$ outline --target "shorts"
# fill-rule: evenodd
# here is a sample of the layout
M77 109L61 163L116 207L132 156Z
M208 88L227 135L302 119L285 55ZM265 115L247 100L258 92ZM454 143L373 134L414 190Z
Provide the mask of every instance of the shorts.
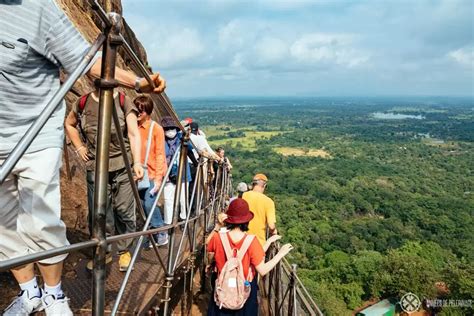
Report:
M60 188L60 169L62 162L62 148L49 148L39 151L25 154L16 165L0 187L0 242L0 261L22 256L64 246L69 245L66 235L66 226L60 217L61 211ZM54 264L66 259L66 254L38 261L45 264Z

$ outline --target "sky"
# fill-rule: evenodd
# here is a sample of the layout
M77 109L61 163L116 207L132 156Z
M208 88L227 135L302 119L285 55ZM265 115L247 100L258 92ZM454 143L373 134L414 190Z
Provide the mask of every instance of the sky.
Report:
M147 50L150 65L167 79L167 94L171 97L279 96L463 96L474 97L474 0L252 0L122 0L124 17Z

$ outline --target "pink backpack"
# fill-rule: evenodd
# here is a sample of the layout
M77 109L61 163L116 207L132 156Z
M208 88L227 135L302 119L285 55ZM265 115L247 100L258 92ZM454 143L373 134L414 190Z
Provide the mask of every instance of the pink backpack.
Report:
M255 236L251 235L246 235L240 250L232 249L226 233L219 233L220 238L224 248L227 260L225 264L220 272L215 284L214 300L219 308L224 308L232 310L237 310L242 308L250 295L251 288L249 280L245 280L242 263L242 259L250 246ZM249 268L248 278L252 280L253 276L251 268Z

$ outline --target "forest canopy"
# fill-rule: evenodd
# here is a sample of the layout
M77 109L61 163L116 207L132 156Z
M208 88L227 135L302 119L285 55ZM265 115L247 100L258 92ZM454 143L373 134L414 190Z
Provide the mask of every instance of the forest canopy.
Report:
M472 99L442 98L378 99L374 98L340 99L334 98L262 99L193 100L191 107L185 100L176 103L178 112L199 122L212 144L223 145L234 166L233 175L234 183L251 180L253 174L263 171L269 178L267 194L276 201L279 230L284 240L296 245L290 260L299 265L299 275L326 315L347 315L368 301L402 296L405 292L412 292L422 298L474 299L474 107ZM473 311L466 308L442 310L445 315L464 315ZM440 292L440 284L448 291Z

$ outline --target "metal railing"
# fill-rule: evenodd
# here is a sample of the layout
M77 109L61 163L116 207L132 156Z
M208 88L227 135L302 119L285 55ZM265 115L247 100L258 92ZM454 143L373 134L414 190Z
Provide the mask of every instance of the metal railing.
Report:
M0 167L0 184L4 181L40 131L57 107L61 105L66 94L91 63L94 56L102 46L102 60L101 77L94 82L100 91L99 102L99 114L96 156L92 238L89 240L0 262L0 272L23 265L59 255L95 247L93 262L93 274L92 311L93 315L103 315L105 308L106 254L108 246L119 241L132 238L137 240L130 264L123 279L112 309L112 316L117 314L144 239L147 235L157 259L165 272L164 297L158 300L159 306L154 309L163 315L171 315L171 289L176 278L177 269L182 263L187 261L186 268L183 272L184 282L183 290L184 310L189 313L193 297L188 301L189 293L193 292L196 257L200 254L205 254L206 249L205 242L208 232L212 230L216 222L218 212L224 210L232 189L232 178L225 163L220 165L213 176L212 161L201 156L192 188L185 187L186 219L180 221L178 217L180 206L181 185L176 185L174 200L172 223L158 228L149 229L151 219L157 208L158 197L162 194L174 162L179 160L177 180L187 179L187 146L190 141L188 132L184 130L166 95L162 94L154 95L184 133L180 148L175 153L158 192L150 213L146 216L141 203L122 134L118 132L118 137L124 162L138 211L144 221L141 231L107 237L105 226L111 123L120 131L118 114L113 99L113 93L118 84L114 78L118 46L122 46L149 84L154 88L154 84L147 70L120 33L122 18L117 13L106 13L96 0L92 0L92 7L104 23L104 29L98 36L76 70L72 72ZM299 297L303 297L302 302L311 302L307 305L312 311L315 305L294 272L290 271L288 263L284 260L269 279L268 298L277 297L275 285L279 279L279 269L290 276L291 294L283 297L293 297L294 303L290 301L276 309L275 315L280 315L279 310L283 309L299 311ZM169 231L169 241L166 264L161 256L152 234ZM205 284L204 264L199 269L202 277L201 284ZM202 240L197 240L198 223L202 232ZM176 231L177 227L183 227L180 238ZM186 256L183 251L185 244L189 248ZM192 217L192 209L195 213Z
M283 258L269 274L262 280L263 288L263 296L267 304L263 307L268 314L274 316L286 315L291 316L303 315L322 316L323 314L297 275L297 264L290 264L286 258ZM279 252L279 244L278 242L271 245L268 251L268 260L270 260Z

